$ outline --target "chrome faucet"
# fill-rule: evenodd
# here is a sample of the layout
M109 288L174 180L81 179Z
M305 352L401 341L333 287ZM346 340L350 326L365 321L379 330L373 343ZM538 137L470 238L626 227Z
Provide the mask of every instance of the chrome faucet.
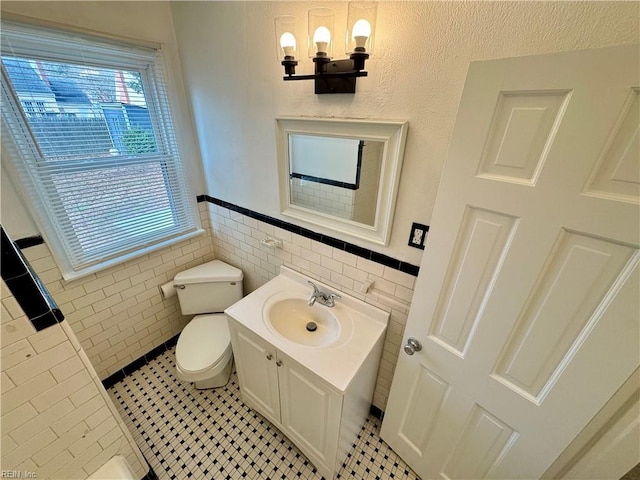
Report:
M313 287L313 291L307 302L309 306L313 306L317 300L319 303L328 307L332 307L335 306L335 299L341 298L341 296L337 294L333 293L328 294L319 290L317 286L313 282L309 281L307 282Z

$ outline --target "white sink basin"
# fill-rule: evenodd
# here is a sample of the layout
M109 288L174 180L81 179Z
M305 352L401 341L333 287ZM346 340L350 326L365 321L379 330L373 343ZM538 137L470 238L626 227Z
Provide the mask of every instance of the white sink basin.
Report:
M338 391L345 392L370 355L380 355L389 314L344 292L339 292L342 298L336 299L334 307L327 307L317 302L312 308L306 304L312 290L307 281L312 281L324 292L337 293L333 288L282 265L280 274L225 310L232 323L236 322L247 328L273 346L278 352L293 359L326 381ZM317 327L315 332L307 331L306 326L310 321L315 322Z
M297 298L289 298L267 303L264 315L265 322L277 333L290 341L307 346L328 346L334 343L340 338L341 330L341 325L331 308L317 304L309 306L305 300Z

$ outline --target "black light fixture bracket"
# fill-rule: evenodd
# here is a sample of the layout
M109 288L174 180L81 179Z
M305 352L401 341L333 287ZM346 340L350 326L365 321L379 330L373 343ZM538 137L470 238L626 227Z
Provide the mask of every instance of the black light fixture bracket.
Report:
M308 75L295 75L295 67L298 63L292 58L283 60L282 64L285 68L286 75L282 79L286 81L299 80L315 80L315 94L346 93L355 93L357 77L368 77L368 72L364 71L364 64L369 55L363 52L355 52L351 54L349 59L333 60L326 56L317 56L312 59L315 65L315 73Z

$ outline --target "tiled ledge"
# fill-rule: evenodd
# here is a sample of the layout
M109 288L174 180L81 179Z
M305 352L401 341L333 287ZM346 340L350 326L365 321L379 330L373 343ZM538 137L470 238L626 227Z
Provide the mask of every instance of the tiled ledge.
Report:
M14 242L17 247L22 250L23 249L43 244L45 243L43 237L39 235L35 235L37 236L26 237L19 239L15 240Z
M419 270L419 266L398 260L391 257L326 235L320 234L311 230L253 211L207 195L199 195L197 198L198 202L208 202L228 209L239 213L254 219L305 237L369 260L417 277Z
M64 316L47 290L22 254L17 243L13 243L1 226L1 277L36 330L41 331L64 320Z

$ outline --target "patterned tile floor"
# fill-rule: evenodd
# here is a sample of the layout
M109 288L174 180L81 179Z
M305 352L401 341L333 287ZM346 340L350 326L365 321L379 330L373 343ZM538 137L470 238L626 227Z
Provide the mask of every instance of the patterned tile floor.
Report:
M236 373L232 374L231 381L223 388L201 392L174 377L174 349L171 349L110 388L109 392L143 453L160 480L171 479L269 479L322 479L313 466L285 436L266 420L243 404L240 397ZM403 479L420 480L417 476L379 437L380 421L370 415L337 477L341 479Z

